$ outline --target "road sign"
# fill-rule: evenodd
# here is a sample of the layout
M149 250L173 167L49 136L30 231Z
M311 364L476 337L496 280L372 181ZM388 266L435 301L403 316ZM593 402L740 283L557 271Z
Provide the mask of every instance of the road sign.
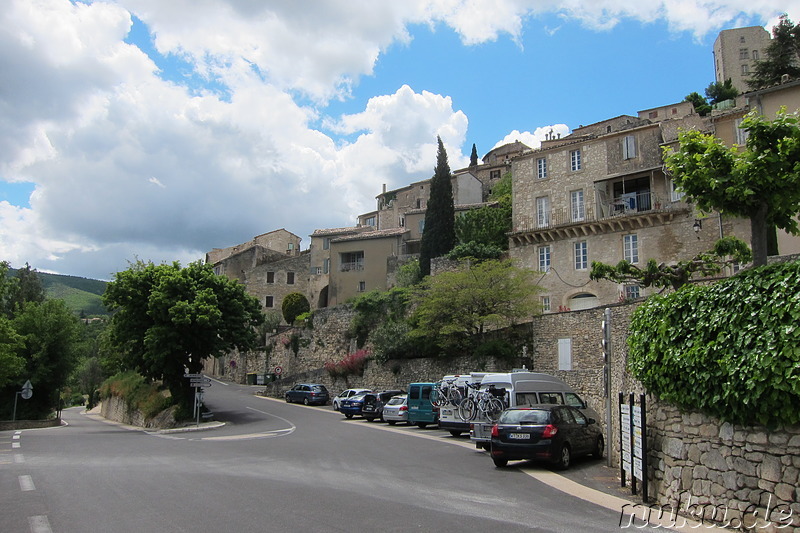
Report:
M211 380L207 378L205 379L192 379L189 384L193 387L210 387L211 385Z
M274 370L274 372L276 375L280 375L281 374L283 369L282 368L281 366L276 366Z
M27 400L31 398L32 396L32 392L33 388L31 383L28 379L24 385L23 385L21 393L22 398Z
M202 374L196 373L186 373L185 372L184 377L189 378L202 378L203 376Z

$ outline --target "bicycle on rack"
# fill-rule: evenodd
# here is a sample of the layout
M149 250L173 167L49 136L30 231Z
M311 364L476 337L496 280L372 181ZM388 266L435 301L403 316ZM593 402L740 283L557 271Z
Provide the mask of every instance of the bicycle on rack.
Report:
M456 385L455 380L440 380L431 392L430 399L433 406L441 408L449 404L457 406L461 403L463 396L458 386Z
M497 396L505 394L505 389L496 389L491 385L488 390L481 390L475 385L467 385L476 390L460 402L458 411L459 417L465 422L469 422L475 420L479 414L493 423L497 420L505 407L504 402Z

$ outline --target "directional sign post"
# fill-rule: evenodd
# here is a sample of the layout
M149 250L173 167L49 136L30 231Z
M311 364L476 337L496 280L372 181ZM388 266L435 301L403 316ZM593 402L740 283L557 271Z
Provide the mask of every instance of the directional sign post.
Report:
M33 387L29 379L23 386L21 390L16 392L15 397L13 413L12 421L16 421L16 417L17 401L19 396L22 396L23 399L30 399L32 396Z
M196 423L199 427L200 414L200 410L203 400L203 389L211 386L211 379L202 375L202 374L185 373L184 377L190 379L190 386L195 387L195 393L194 410L193 414L196 418Z

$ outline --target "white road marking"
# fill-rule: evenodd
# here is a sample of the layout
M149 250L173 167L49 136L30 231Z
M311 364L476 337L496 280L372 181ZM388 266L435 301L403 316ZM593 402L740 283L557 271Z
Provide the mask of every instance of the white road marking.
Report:
M12 449L20 448L21 446L22 445L18 442L14 442L13 444L12 442Z
M14 454L14 462L17 464L21 464L25 463L25 459L23 454Z
M31 533L53 533L49 523L48 516L40 515L38 516L32 516L28 518Z
M32 491L36 490L35 486L32 479L30 475L22 475L18 477L18 478L21 491Z
M12 440L20 440L20 438L21 438L19 433L15 434L12 438Z

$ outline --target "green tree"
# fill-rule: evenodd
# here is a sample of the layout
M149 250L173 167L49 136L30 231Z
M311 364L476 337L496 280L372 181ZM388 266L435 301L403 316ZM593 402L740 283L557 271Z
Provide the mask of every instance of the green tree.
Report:
M795 217L800 210L800 131L797 114L788 115L783 108L772 121L768 120L754 112L747 115L740 126L749 133L744 150L736 146L729 148L712 135L703 134L695 130L679 132L679 146L678 150L665 149L665 164L677 186L703 211L717 210L729 215L749 218L751 225L751 245L755 265L765 265L768 253L768 229L774 226L795 235L799 233Z
M470 159L470 167L473 167L478 165L478 156L477 149L475 144L473 144Z
M459 271L444 272L426 279L416 295L413 322L415 326L415 335L431 338L448 337L457 344L464 340L474 339L489 329L505 327L531 317L539 309L533 298L541 290L534 282L534 272L514 266L510 260L489 260L480 262L463 262Z
M454 226L455 213L451 181L452 177L445 149L440 137L437 137L438 145L437 162L434 175L431 181L429 198L424 221L424 229L421 241L420 260L420 272L423 277L429 275L431 270L431 259L442 256L450 251L456 245L456 238Z
M286 295L286 296L283 300L281 308L283 316L286 322L291 325L301 314L306 313L310 311L310 304L306 297L301 293L297 292L293 292Z
M732 99L739 95L739 91L733 86L732 80L729 78L722 82L713 82L706 88L705 92L706 96L709 100L709 104L713 106L713 105L726 100Z
M692 103L696 112L700 115L704 116L711 112L711 107L708 103L705 97L704 97L697 92L692 92L685 97L684 101Z
M8 309L11 314L22 307L25 302L35 302L40 303L45 301L45 292L40 279L35 269L32 269L30 265L26 263L25 267L17 270L10 289L8 305Z
M764 54L765 58L756 61L751 75L747 82L749 87L755 90L779 84L783 75L787 75L792 79L800 78L800 25L793 24L786 13L780 16L779 24L773 27L772 38Z
M63 300L46 300L42 302L25 302L12 321L14 329L22 339L23 346L18 353L26 362L21 378L30 380L34 388L34 396L18 408L19 415L35 418L47 417L58 405L59 391L65 385L77 362L79 354L80 325L77 318L66 305Z
M246 293L243 284L214 274L212 267L197 261L182 269L179 263L156 265L139 261L131 265L129 269L116 274L113 282L109 283L103 298L106 307L113 312L110 325L114 345L123 352L126 366L153 380L160 380L169 388L174 402L189 410L192 404L192 388L183 373L201 373L206 358L222 356L234 349L249 350L259 344L256 329L264 319L258 300Z
M10 320L5 317L0 315L0 390L11 384L16 379L20 378L25 366L25 360L18 355L23 346L22 339L16 332Z
M622 261L615 266L611 266L600 262L593 262L589 279L596 280L604 279L620 283L635 281L644 287L671 288L675 291L689 282L694 273L698 272L705 276L709 276L720 272L725 265L736 263L747 263L751 261L752 257L751 251L744 242L734 237L726 237L717 241L712 251L702 253L689 260L680 261L675 264L658 263L653 259L648 260L645 267L641 268L627 261Z

